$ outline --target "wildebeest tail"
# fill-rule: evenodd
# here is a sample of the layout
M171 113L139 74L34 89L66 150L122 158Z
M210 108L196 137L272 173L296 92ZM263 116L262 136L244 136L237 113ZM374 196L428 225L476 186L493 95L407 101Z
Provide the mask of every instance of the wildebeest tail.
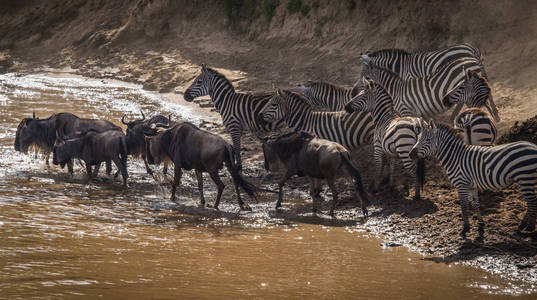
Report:
M228 170L232 176L233 180L238 186L242 187L247 194L253 199L257 201L258 199L258 190L255 186L244 179L240 174L236 165L234 161L234 150L229 144L226 148L226 152L225 162Z
M425 163L424 158L421 158L417 160L417 165L416 174L419 186L420 186L420 190L422 190L424 185L425 177Z
M352 176L355 182L355 187L359 194L361 199L362 205L362 209L363 213L367 216L367 211L366 206L369 205L369 198L363 186L363 184L361 176L359 172L353 165L349 159L345 154L341 153L341 157L346 169L351 176Z

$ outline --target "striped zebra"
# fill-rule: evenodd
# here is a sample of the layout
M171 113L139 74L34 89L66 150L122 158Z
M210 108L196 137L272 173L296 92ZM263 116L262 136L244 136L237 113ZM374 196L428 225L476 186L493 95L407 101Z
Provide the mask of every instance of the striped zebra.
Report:
M495 122L488 112L479 108L469 108L462 111L454 120L454 128L463 133L465 144L470 145L490 146L493 145L497 136L497 130Z
M331 83L319 81L309 81L303 84L299 84L298 87L304 95L306 100L314 107L318 107L330 111L340 111L344 109L346 103L352 98L357 95L361 88L358 84L349 88L342 87Z
M399 75L403 80L414 79L427 76L432 74L445 65L455 60L466 58L478 60L481 67L481 70L484 74L484 69L482 65L482 56L480 50L469 43L464 43L437 50L431 51L424 51L411 53L401 49L384 49L364 54L369 57L374 64L391 70Z
M465 104L470 107L480 107L485 106L491 111L493 110L487 106L487 101L490 95L491 89L486 79L476 71L480 67L474 59L459 59L444 66L431 75L416 79L403 80L391 70L377 66L371 62L365 62L362 73L362 78L375 81L384 87L393 98L396 110L403 116L436 117L450 108L455 104Z
M204 64L201 65L201 73L184 93L184 99L189 102L198 97L206 95L210 96L216 108L220 114L225 127L232 139L235 156L239 170L242 169L242 164L240 152L240 147L242 132L247 131L256 132L260 131L265 132L281 128L284 124L280 122L268 123L259 123L257 117L269 102L273 94L254 95L241 93L237 93L229 80L222 74L213 69L209 68Z
M518 228L519 231L526 229L530 231L534 231L537 211L537 200L534 187L537 183L537 145L527 142L518 142L489 147L465 145L462 137L449 125L432 123L419 134L417 142L409 154L413 158L423 158L434 155L438 158L446 171L450 180L457 188L462 211L463 225L461 236L465 237L470 228L469 221L468 203L473 197L472 206L477 215L479 237L483 238L484 228L484 223L479 209L478 190L502 189L516 183L527 203L527 211Z
M370 81L365 84L365 89L348 103L345 108L348 112L361 111L371 113L375 127L374 138L374 159L376 168L376 172L373 183L373 187L376 191L378 181L381 178L386 160L390 166L389 183L393 186L392 174L393 170L393 163L389 163L391 158L397 158L401 159L406 170L411 176L416 176L415 191L414 199L420 199L420 192L423 185L424 177L424 163L423 159L418 160L417 164L408 156L417 139L417 137L422 128L428 126L423 119L418 117L398 117L393 105L393 101L390 95L377 83Z
M260 116L265 122L274 123L284 122L291 128L295 130L301 130L315 135L320 138L336 142L340 144L349 150L357 149L359 147L366 144L370 144L373 135L374 125L370 114L366 112L357 112L350 114L344 111L336 112L314 111L311 105L299 94L288 91L278 90L277 94L271 99L269 104L262 111Z

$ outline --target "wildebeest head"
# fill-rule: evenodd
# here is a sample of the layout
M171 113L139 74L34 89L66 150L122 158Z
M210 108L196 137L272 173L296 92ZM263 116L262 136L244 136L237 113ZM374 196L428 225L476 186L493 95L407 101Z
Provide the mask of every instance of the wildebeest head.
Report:
M145 116L141 111L142 119L135 120L127 122L125 120L125 114L121 120L123 124L127 125L126 136L127 145L128 151L130 155L136 155L145 154L146 149L145 142L144 132L150 130L150 126L153 124L171 124L171 115L167 117L161 115L157 115L147 120Z
M196 77L190 87L186 90L184 94L184 98L187 102L191 102L195 98L207 95L212 91L213 79L219 74L215 70L208 68L205 64L201 64L201 74Z
M168 124L156 123L150 125L150 127L144 131L145 147L146 159L149 164L159 164L162 162L170 159L166 150L170 145L171 140L170 135L168 132L170 129Z
M53 117L54 115L46 119L41 120L35 117L35 112L31 118L24 118L19 124L17 128L14 146L15 150L26 153L30 146L34 145L42 148L46 148L50 151L53 145L55 138L55 125Z
M79 157L82 151L85 134L81 134L71 138L66 138L62 140L57 139L54 145L53 152L53 164L59 165L63 168L67 162L74 158Z

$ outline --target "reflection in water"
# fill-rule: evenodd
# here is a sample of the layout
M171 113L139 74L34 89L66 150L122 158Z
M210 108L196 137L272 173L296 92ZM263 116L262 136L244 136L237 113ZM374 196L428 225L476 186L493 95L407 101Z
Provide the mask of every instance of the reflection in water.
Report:
M400 248L381 249L378 241L354 227L330 227L289 222L267 216L273 202L254 205L254 213L237 213L234 202L227 205L227 215L205 214L203 209L192 209L192 214L179 213L167 199L167 192L146 174L142 162L129 160L130 187L124 190L119 183L103 179L87 183L80 168L72 178L57 167L45 168L43 160L13 151L16 124L33 111L45 118L54 112L68 111L84 117L105 118L117 123L124 112L136 116L140 108L146 112L181 113L180 117L198 122L195 109L178 102L162 101L159 96L129 85L104 83L94 80L33 75L0 74L0 191L0 298L31 297L38 296L50 298L81 296L93 298L99 295L122 298L199 298L247 298L253 296L275 297L356 298L443 298L495 296L499 298L521 293L526 297L522 286L470 268L421 261L420 257ZM180 201L183 205L195 207L198 198L196 188L191 179L186 178ZM214 188L207 185L208 191L214 194Z

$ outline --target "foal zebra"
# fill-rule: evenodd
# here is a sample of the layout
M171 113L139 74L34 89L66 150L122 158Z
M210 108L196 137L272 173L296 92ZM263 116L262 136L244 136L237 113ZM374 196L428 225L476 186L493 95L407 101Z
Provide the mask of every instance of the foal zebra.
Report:
M201 73L184 93L184 99L190 103L194 98L206 95L210 96L216 108L221 115L223 123L230 135L232 139L235 156L239 170L243 168L240 153L240 141L243 131L270 131L281 128L284 124L281 122L265 123L261 124L256 118L268 103L273 94L255 95L240 93L235 92L234 88L229 80L222 74L202 64L201 69Z
M336 142L340 144L349 150L355 149L366 144L370 144L374 129L374 125L370 114L366 112L357 112L350 114L344 111L338 112L334 112L314 111L312 107L301 95L288 91L278 90L277 94L271 99L269 104L261 112L260 118L266 122L273 123L285 122L291 128L297 131L300 130L313 134L320 138Z
M494 121L488 112L479 108L469 108L460 113L454 120L454 128L459 131L463 132L465 144L470 145L491 146L494 142L497 136L497 129Z
M441 113L447 110L454 104L465 104L470 107L479 107L486 106L491 90L486 79L475 71L480 67L474 59L461 59L452 62L444 66L431 75L416 79L403 80L397 74L390 70L382 67L377 66L371 62L365 62L362 74L362 78L375 81L384 87L393 98L396 109L402 116L437 117Z
M299 88L305 96L306 100L314 107L318 107L330 111L340 111L344 109L346 103L352 98L357 95L361 88L357 84L350 88L346 88L325 82L319 82L309 81L305 83L298 85Z
M389 182L393 187L393 164L389 159L396 157L401 159L406 170L412 176L416 175L415 192L414 199L420 199L420 191L423 185L424 177L424 163L423 159L418 159L417 164L408 156L417 139L417 137L422 128L427 125L422 118L414 117L398 117L393 105L392 97L377 83L370 81L365 85L365 89L348 103L345 108L349 112L357 111L370 112L372 115L375 127L374 138L374 158L376 169L376 173L373 182L373 187L376 191L378 181L382 175L386 159L390 167Z
M481 67L481 71L484 72L482 65L482 56L479 49L467 43L463 43L442 49L431 51L427 51L411 53L401 49L384 49L364 54L369 57L374 64L391 70L399 75L403 80L414 79L430 75L443 66L457 59L466 58L478 60Z
M409 155L413 158L423 158L434 155L438 158L446 171L450 181L454 184L458 191L464 225L460 236L465 237L470 228L468 217L468 203L473 195L472 206L477 214L479 238L483 238L484 224L480 211L477 190L496 189L501 189L516 183L527 203L527 211L518 228L519 231L525 229L534 231L537 211L537 200L534 187L537 183L537 145L527 142L518 142L489 147L465 145L463 140L451 126L431 122L430 126L424 129L420 134L417 142Z

